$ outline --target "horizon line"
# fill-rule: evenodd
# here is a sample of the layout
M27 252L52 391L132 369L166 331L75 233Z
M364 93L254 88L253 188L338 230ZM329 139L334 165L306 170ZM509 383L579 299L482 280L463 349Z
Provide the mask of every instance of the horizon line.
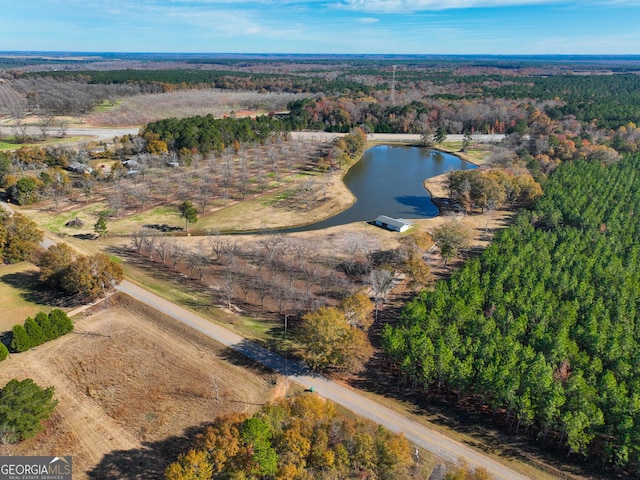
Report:
M170 51L105 51L55 50L0 50L0 55L40 55L44 54L53 55L173 55L239 56L308 56L355 57L481 57L524 57L528 58L547 57L565 58L570 57L588 58L615 57L636 57L640 59L640 54L594 53L565 53L561 54L555 53L539 53L535 54L525 53L521 54L507 53L337 53L325 52L319 53L297 52L222 52L190 51L186 52Z

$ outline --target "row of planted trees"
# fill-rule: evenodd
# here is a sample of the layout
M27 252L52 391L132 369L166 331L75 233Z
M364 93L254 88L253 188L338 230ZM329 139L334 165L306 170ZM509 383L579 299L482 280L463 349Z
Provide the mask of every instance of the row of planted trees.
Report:
M60 309L53 309L50 313L40 312L32 318L30 317L26 319L23 325L15 325L12 330L10 346L13 351L18 352L23 352L55 339L72 331L73 329L73 323L65 312Z
M482 256L468 262L448 280L437 284L434 291L422 293L406 307L398 325L386 328L383 334L385 353L404 381L427 394L445 389L489 405L495 414L500 413L509 427L535 433L540 440L564 446L569 451L591 456L622 471L637 472L640 464L640 412L636 393L640 387L637 312L640 307L639 250L636 244L640 229L636 214L640 206L640 158L636 156L606 167L590 160L564 164L552 174L532 212L523 212L512 227L500 233Z

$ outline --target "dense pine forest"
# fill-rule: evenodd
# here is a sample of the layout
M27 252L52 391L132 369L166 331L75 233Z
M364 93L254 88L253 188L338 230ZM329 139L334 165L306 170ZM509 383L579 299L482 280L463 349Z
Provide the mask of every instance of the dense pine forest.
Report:
M194 149L205 155L212 151L220 151L236 142L246 144L254 142L262 144L271 136L281 134L286 131L286 125L276 117L266 116L260 116L255 119L247 118L233 119L235 118L217 119L210 115L204 117L200 116L183 119L169 119L152 122L145 127L145 135L155 135L172 149L178 151L185 149L189 150Z
M560 165L545 186L545 194L530 212L523 212L512 227L502 232L480 257L469 261L447 281L439 282L434 291L422 293L407 306L398 325L384 330L385 350L405 381L426 393L445 388L471 397L506 415L510 428L535 433L540 441L564 445L567 451L586 455L619 469L638 471L640 459L640 377L638 373L640 329L636 321L640 305L640 249L638 243L640 224L636 216L640 209L640 156L635 156L606 167L597 162L577 161Z
M449 134L465 134L465 142L475 143L474 134L505 134L505 139L492 150L489 169L449 176L449 197L469 213L502 204L474 186L498 182L505 191L499 194L525 208L480 256L469 258L459 270L421 292L383 329L382 340L388 364L406 386L425 398L458 398L460 405L473 404L507 429L580 461L588 471L640 479L640 326L636 324L640 300L640 221L640 77L631 65L544 65L525 59L514 61L394 59L378 60L193 60L181 68L168 59L166 64L149 62L142 68L119 68L44 64L30 72L19 60L7 60L9 70L0 73L0 111L14 120L15 143L27 143L27 117L37 118L45 141L54 115L89 115L96 105L112 110L126 97L214 88L216 92L247 91L259 96L295 92L277 105L255 101L246 107L256 118L200 116L161 119L145 124L139 137L127 136L99 153L84 147L73 153L55 146L27 147L0 155L0 180L13 204L25 205L49 198L55 207L74 191L88 201L95 184L114 186L107 202L115 222L125 208L146 208L151 199L169 201L167 185L182 183L179 194L194 201L204 213L214 200L241 199L266 190L270 180L297 168L324 171L346 163L343 156L357 157L366 141L365 133L415 133L428 145ZM389 465L385 448L390 436L365 424L362 437L384 454L359 467L341 448L358 458L362 446L340 440L330 455L345 456L330 469L320 461L328 451L317 438L338 432L340 426L356 427L340 419L304 428L313 435L308 451L293 454L285 448L299 426L280 421L296 408L283 404L254 416L216 421L215 428L236 429L235 442L243 447L220 461L207 443L210 429L174 467L176 472L190 462L203 462L222 478L230 478L252 465L255 445L265 446L264 476L287 470L301 476L325 470L342 477L366 472L372 478L407 478L416 471L409 458ZM307 152L286 133L304 129L353 133L332 145ZM114 161L110 175L87 174L81 179L64 169L74 162L89 163L97 154ZM7 228L0 227L0 242L6 263L25 259L32 245L12 245L8 215L0 214ZM290 198L301 204L315 205L325 184L309 182ZM158 259L174 258L174 269L185 252L163 253ZM274 299L285 299L283 283L272 289ZM200 169L197 175L180 177L183 168ZM539 188L527 198L522 182ZM394 453L400 459L407 457L403 447ZM199 253L193 251L189 261L196 265ZM143 234L139 235L138 253L143 252ZM256 425L262 438L253 438ZM540 183L545 194L537 199Z

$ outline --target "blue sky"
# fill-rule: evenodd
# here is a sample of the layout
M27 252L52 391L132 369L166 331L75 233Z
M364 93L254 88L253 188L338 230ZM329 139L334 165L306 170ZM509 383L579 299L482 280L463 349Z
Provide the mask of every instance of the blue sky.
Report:
M640 0L314 0L4 0L0 9L0 50L126 52L320 53L425 54L640 54Z

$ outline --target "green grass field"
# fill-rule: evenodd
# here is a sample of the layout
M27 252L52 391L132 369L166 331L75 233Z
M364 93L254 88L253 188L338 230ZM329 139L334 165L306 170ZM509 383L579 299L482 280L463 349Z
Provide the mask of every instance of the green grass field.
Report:
M82 140L82 137L51 138L44 142L22 143L16 142L11 136L0 141L0 151L7 150L15 150L24 147L41 147L63 143L71 143L76 142Z
M0 265L0 302L1 306L0 323L0 332L8 331L16 324L22 324L27 317L32 316L41 311L49 312L53 307L47 305L47 294L37 287L38 270L36 266L27 262L22 262L14 265Z

